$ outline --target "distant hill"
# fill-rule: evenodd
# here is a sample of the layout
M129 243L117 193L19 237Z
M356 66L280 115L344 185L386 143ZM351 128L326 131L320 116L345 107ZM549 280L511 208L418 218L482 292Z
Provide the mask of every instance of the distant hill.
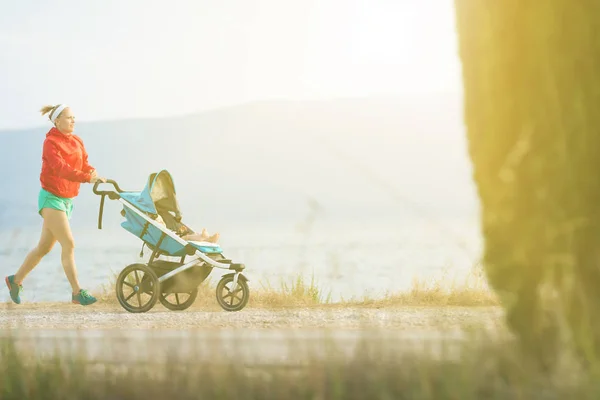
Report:
M265 101L170 118L90 122L78 122L75 132L84 139L90 155L90 162L104 175L118 181L125 190L141 190L149 174L165 168L173 174L184 216L192 226L206 225L224 227L238 225L296 224L309 216L312 207L318 207L321 217L334 223L376 219L389 224L403 223L407 218L472 218L476 204L462 123L462 107L458 99L446 96L425 96L411 99L383 98L344 99L318 102ZM37 128L15 131L0 131L0 170L4 172L0 184L0 228L39 224L36 207L41 159L41 146L50 123ZM74 224L93 226L96 221L99 198L91 193L91 185L83 185ZM109 206L107 224L116 224L120 217L114 203Z

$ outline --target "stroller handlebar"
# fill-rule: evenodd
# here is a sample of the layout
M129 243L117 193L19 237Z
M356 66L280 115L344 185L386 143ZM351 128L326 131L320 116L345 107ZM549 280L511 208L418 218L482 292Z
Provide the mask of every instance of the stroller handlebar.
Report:
M101 195L111 193L107 191L98 191L97 189L99 185L103 183L103 182L98 181L94 184L93 191L96 195ZM123 192L119 186L115 181L111 179L107 179L105 183L108 184L112 184L118 193L122 193Z
M93 192L96 194L101 196L100 206L98 220L98 229L102 229L102 220L105 198L108 194L109 199L117 199L121 196L118 195L123 192L117 183L113 180L107 178L106 182L96 181L93 187ZM112 184L116 191L110 190L112 191L98 191L98 186L103 183Z

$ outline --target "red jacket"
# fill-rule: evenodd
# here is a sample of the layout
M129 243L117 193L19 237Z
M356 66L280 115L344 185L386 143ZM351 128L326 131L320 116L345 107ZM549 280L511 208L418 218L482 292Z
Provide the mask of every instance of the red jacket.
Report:
M40 178L42 188L59 197L71 198L76 197L79 193L80 184L90 182L91 178L91 172L95 169L88 164L88 156L81 138L73 134L64 134L54 127L47 134L43 145L42 164L42 168Z

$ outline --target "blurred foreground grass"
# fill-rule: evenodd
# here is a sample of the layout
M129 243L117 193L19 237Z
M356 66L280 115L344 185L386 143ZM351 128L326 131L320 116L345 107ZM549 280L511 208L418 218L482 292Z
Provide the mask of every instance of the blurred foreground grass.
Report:
M480 269L473 269L467 276L460 278L451 278L446 271L442 276L427 279L423 278L414 278L410 290L393 293L387 293L376 298L365 296L358 298L343 299L336 302L331 301L330 293L321 287L315 282L314 277L309 280L300 275L288 282L281 281L278 286L274 286L269 282L261 282L257 284L249 282L251 292L248 307L268 309L319 307L371 307L375 308L386 307L417 306L498 306L499 304L495 293L489 289L484 276ZM199 287L199 294L192 308L200 306L216 306L215 293L216 283L209 279ZM118 304L115 292L116 274L109 284L104 286L97 295L101 302L111 304Z
M209 346L208 353L195 360L193 352L184 359L173 356L161 360L148 343L148 357L158 359L151 364L128 362L100 365L89 360L84 352L61 355L57 353L40 357L25 349L10 338L0 339L0 399L149 399L170 397L180 399L339 399L573 399L596 399L600 397L599 375L585 374L574 363L563 361L550 371L540 369L510 342L492 341L475 335L470 341L437 343L436 351L415 350L413 342L406 343L405 349L392 346L372 335L364 336L350 353L327 339L315 352L297 349L304 352L305 363L295 366L276 364L271 366L246 364L237 352L225 352L217 346ZM103 354L126 360L126 356L107 344L102 347ZM201 334L195 340L206 340ZM252 346L242 341L239 346Z

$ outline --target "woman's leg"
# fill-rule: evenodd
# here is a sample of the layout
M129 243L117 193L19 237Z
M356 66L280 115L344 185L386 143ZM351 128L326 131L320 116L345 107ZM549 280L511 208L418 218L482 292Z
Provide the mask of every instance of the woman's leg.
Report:
M14 282L20 285L29 273L39 264L43 257L51 251L56 241L56 239L48 226L48 223L44 220L40 239L36 247L30 251L14 277Z
M76 266L74 256L74 251L75 247L74 240L67 216L64 211L48 208L44 208L42 211L44 222L54 237L60 244L62 249L61 256L62 264L66 275L72 288L73 295L77 295L81 289L78 280Z

